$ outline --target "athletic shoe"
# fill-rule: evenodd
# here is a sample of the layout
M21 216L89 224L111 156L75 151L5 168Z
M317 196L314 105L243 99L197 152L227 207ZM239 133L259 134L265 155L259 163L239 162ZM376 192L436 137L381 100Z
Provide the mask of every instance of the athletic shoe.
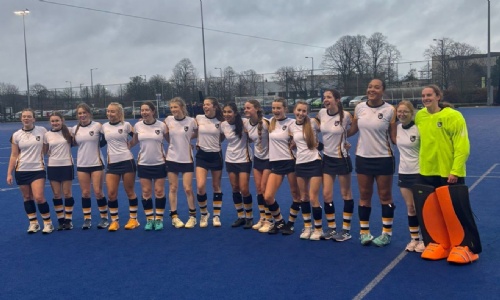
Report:
M315 241L319 241L323 235L324 234L322 230L320 229L314 229L314 230L310 236L310 238L308 239Z
M40 225L37 223L30 223L29 227L27 231L27 233L31 234L34 233L38 232L40 229Z
M391 235L390 235L386 233L382 233L381 235L372 240L372 243L375 245L379 247L383 247L390 244L391 240Z
M73 224L71 219L65 219L64 228L66 230L72 230L73 228Z
M220 217L218 216L214 216L214 218L212 220L212 225L215 227L221 227L222 225L220 221Z
M275 222L271 228L269 229L268 234L273 234L271 235L278 234L283 229L285 225L286 225L284 220L283 219L279 221L275 221Z
M305 227L302 231L302 233L300 235L300 239L310 239L310 237L312 233L312 228L310 227Z
M410 252L414 252L417 246L420 241L418 240L416 240L412 239L407 245L405 249L405 251Z
M266 219L264 218L260 218L258 222L252 226L252 229L258 230L259 229L263 226Z
M203 213L200 217L200 225L199 223L200 228L206 228L208 225L208 221L210 214L210 213L205 214L207 215L203 215Z
M152 219L148 219L146 225L144 226L144 230L146 231L150 231L154 229L154 220Z
M231 226L231 227L236 228L234 227L239 227L245 224L245 222L246 222L244 218L239 218L233 222Z
M82 227L83 230L87 230L91 228L91 219L84 219L84 221Z
M322 234L321 239L324 240L329 240L333 238L333 237L337 235L336 229L334 228L329 228Z
M294 233L294 224L293 224L289 222L287 222L287 223L281 230L282 235L290 235Z
M262 227L261 227L257 230L261 233L268 233L273 226L273 222L269 220L265 220L263 223Z
M185 228L189 229L194 228L197 223L196 217L192 216L190 216L184 227Z
M57 231L61 231L64 230L65 225L65 221L63 218L62 220L58 220L58 224Z
M367 234L361 234L360 237L360 241L362 245L369 245L372 241L375 238L369 233Z
M163 220L161 219L156 219L154 222L154 227L155 231L159 231L163 230L164 226L163 224Z
M172 220L172 226L174 226L176 228L180 228L184 227L185 224L177 217L174 217Z
M116 231L118 230L120 226L119 227L119 222L117 221L112 221L110 225L109 226L108 231Z
M243 227L243 229L249 229L253 227L253 219L246 219L245 223Z
M52 223L44 223L44 227L42 231L43 234L49 234L53 232L54 231L54 227Z
M126 230L131 230L136 228L140 226L140 223L136 220L138 219L130 218L127 223L124 227Z
M101 219L98 225L97 226L98 229L105 229L109 226L109 222L107 218L101 218Z
M342 230L342 232L340 233L338 233L332 237L332 240L338 242L342 242L351 239L352 237L349 231L347 230Z
M423 241L421 240L420 240L415 248L415 252L420 253L422 253L425 249L425 245Z

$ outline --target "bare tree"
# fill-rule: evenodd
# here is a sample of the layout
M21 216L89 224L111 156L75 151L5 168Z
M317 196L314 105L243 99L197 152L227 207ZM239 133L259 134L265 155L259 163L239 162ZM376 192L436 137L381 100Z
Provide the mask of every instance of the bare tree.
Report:
M387 68L387 72L386 70L387 75L386 78L388 82L388 84L399 81L398 75L396 71L395 63L400 59L401 59L401 54L400 52L395 45L390 44L386 44L385 49L385 54L387 62L386 66Z
M177 92L177 95L183 97L184 99L188 99L191 97L195 97L196 83L197 73L196 69L188 58L184 58L175 65L171 79L174 85Z
M327 48L323 57L322 65L324 69L326 69L328 73L337 74L341 80L339 80L340 88L343 88L346 93L350 92L352 84L352 78L355 77L356 66L354 61L355 57L355 47L354 45L356 41L355 37L351 36L342 36L335 44Z
M374 78L380 76L379 72L383 71L382 66L386 61L387 57L387 53L386 51L388 43L387 42L387 38L381 32L376 32L369 37L366 42L367 48L367 53L370 58L371 62L371 76Z
M246 83L248 91L248 94L256 96L258 93L259 87L262 81L262 76L256 73L256 71L252 69L250 69L240 73L241 76L244 76Z
M286 97L289 97L289 92L294 92L294 98L296 97L307 98L307 77L311 71L302 67L297 68L292 66L287 66L285 67L280 67L275 73L273 79L279 83L284 89L285 87Z

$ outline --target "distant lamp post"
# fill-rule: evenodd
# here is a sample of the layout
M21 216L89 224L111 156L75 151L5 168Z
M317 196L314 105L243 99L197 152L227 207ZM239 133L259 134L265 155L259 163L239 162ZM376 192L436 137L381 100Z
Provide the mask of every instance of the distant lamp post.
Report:
M222 95L223 85L223 79L222 68L215 67L214 69L219 69L220 71L220 86L219 97L220 99ZM218 100L221 101L221 99Z
M92 99L94 96L93 81L93 70L97 70L99 68L92 68L90 69L91 79L91 87Z
M313 96L314 88L314 58L312 57L305 56L307 57L304 58L308 59L310 58L311 60L311 65L312 63L311 70L311 97Z
M488 27L487 33L488 37L487 38L487 86L487 105L493 105L493 89L491 85L491 80L492 82L491 75L491 62L490 41L490 0L488 0L488 22L487 29Z
M433 41L440 42L441 44L441 70L442 74L441 75L442 83L442 87L443 91L445 88L445 68L444 63L445 59L444 44L444 38L442 39L433 39Z
M202 41L203 51L204 71L204 90L205 94L204 97L207 97L208 95L208 83L207 79L206 62L205 47L204 30L203 13L203 9L202 0L200 0L200 10L201 14L202 32Z
M72 96L73 95L72 88L72 82L70 81L65 81L65 82L70 84L70 101L71 103L73 99Z
M26 73L27 85L27 95L28 107L31 107L30 97L29 82L28 62L27 57L26 35L25 28L25 15L29 14L31 12L27 9L24 10L16 11L13 13L15 14L23 17L23 28L24 40L25 60Z

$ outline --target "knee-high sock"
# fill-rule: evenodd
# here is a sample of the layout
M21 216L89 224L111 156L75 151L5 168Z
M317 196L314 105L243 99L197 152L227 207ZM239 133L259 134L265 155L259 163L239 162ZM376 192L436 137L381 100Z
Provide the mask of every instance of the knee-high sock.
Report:
M98 207L99 209L100 217L103 218L108 218L108 208L107 201L105 197L102 198L98 199L97 200Z
M321 229L322 227L322 211L321 207L313 207L312 210L314 222L314 228L317 229Z
M200 210L201 215L207 215L208 212L207 207L207 195L206 193L202 195L197 194L197 199Z
M408 216L408 223L411 239L415 240L419 240L419 225L417 216L416 215L414 216Z
M335 214L335 207L333 202L325 202L324 205L324 209L325 215L327 222L328 228L336 229Z
M110 199L108 203L109 209L110 217L112 221L117 221L119 220L118 209L118 200L112 200Z
M54 208L59 223L63 222L65 217L64 216L64 210L63 199L58 199L54 198L53 200Z
M86 198L82 197L82 208L84 216L84 219L91 219L91 198Z
M386 204L382 205L382 218L383 228L382 232L389 235L392 235L392 228L394 216L394 212L395 206L392 202L391 204Z
M166 197L164 196L165 197L157 198L155 200L155 219L159 220L163 220L166 204Z
M297 217L301 207L301 202L297 202L293 201L290 207L288 222L288 223L293 224L295 223Z
M310 228L312 227L311 220L311 206L309 201L303 201L302 203L301 201L301 206L302 214L304 222L304 227L306 228Z
M265 211L266 207L264 197L262 194L258 194L257 197L257 201L259 212L260 217L261 219L265 219L266 218Z
M213 196L213 208L214 216L220 216L221 209L222 205L222 199L223 193L214 193Z
M350 200L344 200L343 217L343 227L342 225L343 230L350 231L351 229L351 224L354 208L354 203L353 199L348 199Z
M64 207L65 215L65 219L70 220L72 220L72 216L74 204L75 202L73 197L69 197L64 200Z
M252 195L250 194L249 196L245 196L243 197L243 201L245 212L245 218L248 219L253 219L253 206L252 208L253 202Z
M238 218L244 218L245 216L242 196L240 192L234 192L232 195L234 206L236 210Z
M44 224L46 224L51 223L50 212L49 206L47 202L43 202L43 203L37 203L38 209L42 217Z
M29 201L24 201L24 205L25 211L31 224L37 224L38 222L37 218L35 201L33 200L27 200Z
M142 199L142 203L144 211L146 218L146 220L154 220L153 203L152 199L150 198L148 199Z
M137 197L133 199L129 199L129 217L133 219L137 219L138 201Z
M360 234L370 234L369 220L370 218L371 211L371 207L362 206L358 206L358 212L360 224Z
M271 214L275 221L280 221L282 220L282 216L280 210L279 204L275 201L270 205L268 206L269 210L270 210Z

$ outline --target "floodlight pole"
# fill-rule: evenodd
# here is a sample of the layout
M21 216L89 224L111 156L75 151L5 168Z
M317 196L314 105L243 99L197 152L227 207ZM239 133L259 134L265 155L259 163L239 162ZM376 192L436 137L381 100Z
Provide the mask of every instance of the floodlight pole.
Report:
M17 11L13 12L17 15L21 15L23 18L23 27L24 41L25 61L26 72L27 88L27 95L28 107L31 107L30 95L29 82L28 62L27 57L27 48L26 41L25 22L25 15L29 14L31 12L27 9L19 11Z
M202 0L200 0L200 10L201 14L202 32L202 39L203 51L204 71L204 90L205 94L204 97L207 97L208 95L208 85L206 67L206 62L205 47L204 28L203 15L203 11Z

